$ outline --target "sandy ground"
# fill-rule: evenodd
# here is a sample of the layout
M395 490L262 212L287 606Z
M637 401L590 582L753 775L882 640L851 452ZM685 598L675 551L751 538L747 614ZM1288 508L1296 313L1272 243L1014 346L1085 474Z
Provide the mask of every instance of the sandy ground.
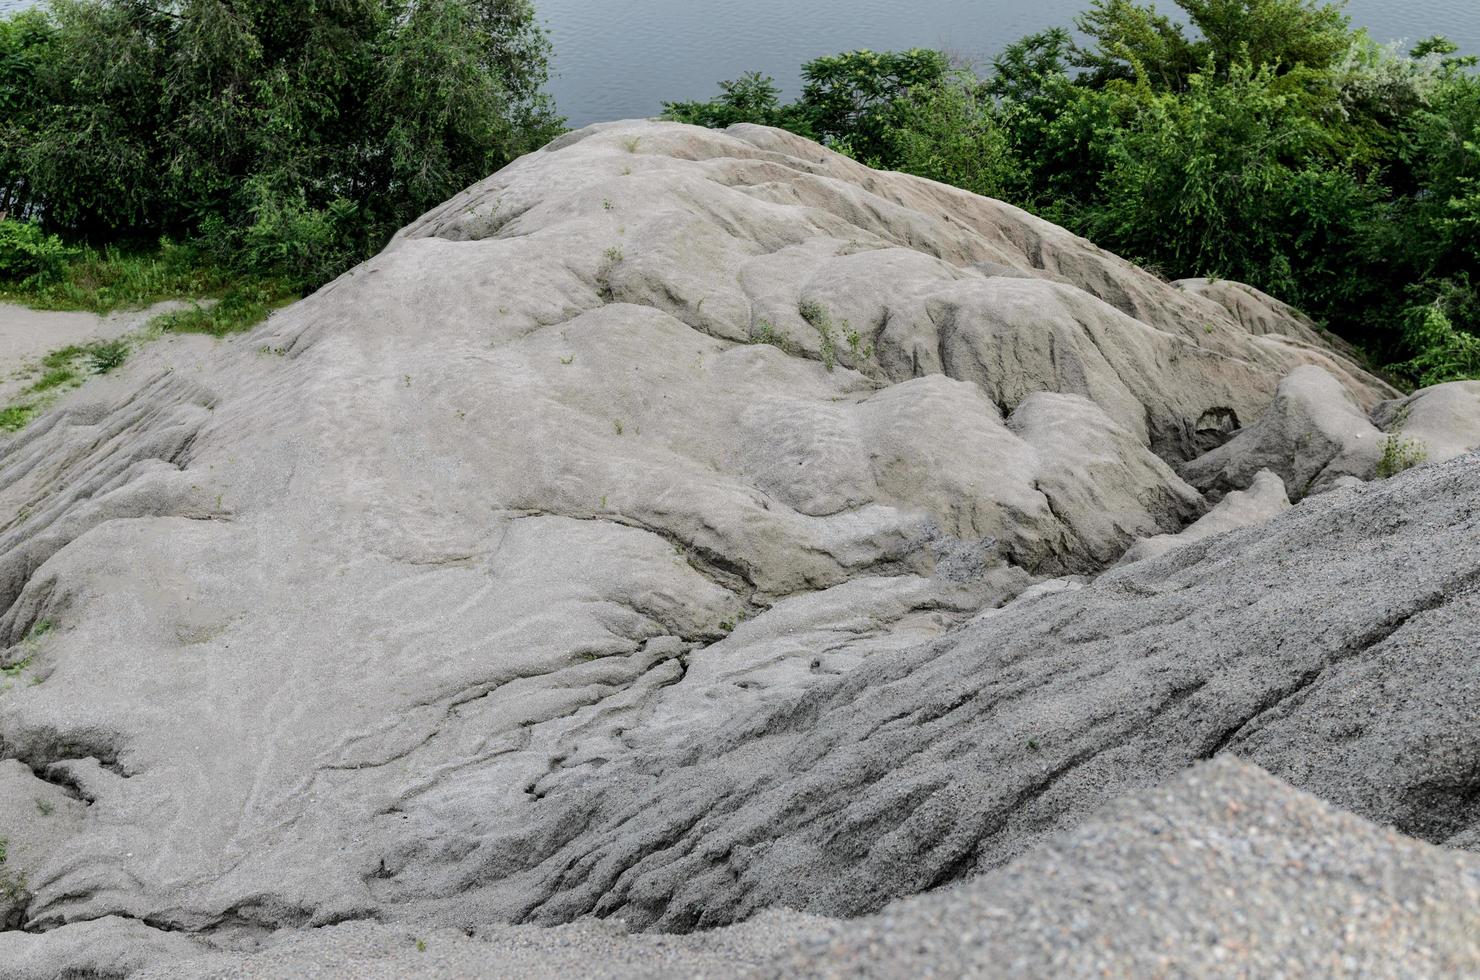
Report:
M44 311L11 304L0 304L0 404L7 404L15 400L38 375L40 362L46 354L64 347L121 337L141 328L157 315L189 305L180 301L169 301L145 309L122 311L106 316L84 312Z

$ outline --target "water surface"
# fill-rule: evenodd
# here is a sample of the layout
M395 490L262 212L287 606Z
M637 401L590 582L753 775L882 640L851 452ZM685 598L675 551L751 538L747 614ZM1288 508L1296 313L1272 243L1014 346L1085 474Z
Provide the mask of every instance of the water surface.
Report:
M556 76L550 87L562 112L577 126L595 121L655 115L664 100L709 98L720 81L754 69L773 75L789 94L797 93L799 64L816 56L860 48L884 50L917 46L942 47L981 64L1023 35L1054 26L1069 26L1074 15L1089 5L1085 0L533 0L554 41ZM1348 9L1356 25L1367 27L1378 40L1414 41L1438 33L1448 34L1470 53L1480 53L1480 0L1351 0ZM30 5L31 0L0 0L0 13ZM1157 6L1172 9L1170 0Z
M716 83L755 69L771 74L793 96L798 88L797 67L815 56L860 48L883 50L921 46L946 48L980 64L1023 35L1054 26L1070 26L1074 15L1088 6L1088 0L695 0L533 0L555 42L557 75L550 88L572 124L657 114L664 100L707 98L716 92ZM1447 34L1471 53L1480 53L1480 0L1352 0L1347 9L1356 25L1367 27L1377 39L1415 41L1437 33ZM1171 9L1170 0L1156 6Z

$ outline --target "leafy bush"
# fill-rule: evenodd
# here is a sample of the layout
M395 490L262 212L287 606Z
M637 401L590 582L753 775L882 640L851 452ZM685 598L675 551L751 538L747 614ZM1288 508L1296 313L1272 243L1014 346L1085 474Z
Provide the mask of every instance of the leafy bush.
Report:
M1374 194L1356 173L1323 157L1324 132L1281 88L1271 69L1237 69L1221 84L1202 74L1191 75L1186 92L1158 94L1132 88L1114 94L1130 104L1123 126L1101 137L1106 162L1094 198L1086 202L1079 216L1079 230L1145 263L1167 269L1250 282L1301 305L1318 305L1351 272L1350 261Z
M1397 368L1422 388L1453 381L1480 377L1480 337L1473 333L1457 330L1443 308L1445 303L1441 300L1431 304L1410 309L1408 317L1408 340L1417 355Z
M95 374L107 374L121 366L128 358L130 351L128 343L120 339L109 341L100 341L89 346L86 350L88 365Z
M381 245L397 227L562 130L543 87L548 75L548 45L529 0L338 0L329 4L263 0L247 4L224 0L49 0L45 15L31 13L0 22L0 107L15 103L0 130L0 208L41 217L48 230L110 244L206 236L213 257L230 256L233 270L312 286L327 280Z
M66 247L58 236L45 234L37 223L0 219L0 280L8 280L25 287L46 285L60 280L63 276L69 259L76 254L75 250Z
M741 122L783 127L797 131L807 128L799 113L784 110L780 102L780 91L773 78L758 72L749 72L734 80L720 82L721 95L710 101L665 102L663 116L670 120L713 128L724 128Z
M1383 453L1376 470L1376 476L1380 479L1388 479L1428 461L1428 448L1420 441L1404 437L1399 434L1392 434L1387 437L1383 445Z
M888 109L886 124L879 139L878 158L871 161L904 172L960 187L981 195L1002 197L1020 183L1018 165L1007 135L990 110L990 98L980 85L958 77L906 99L899 100Z

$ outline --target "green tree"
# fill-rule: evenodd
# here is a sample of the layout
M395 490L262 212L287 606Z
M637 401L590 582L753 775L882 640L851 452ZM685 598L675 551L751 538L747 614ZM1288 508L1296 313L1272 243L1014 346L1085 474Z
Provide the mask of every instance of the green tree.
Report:
M37 75L39 67L45 63L56 33L50 21L39 11L24 11L10 19L0 19L0 214L25 217L30 195L22 165L22 150L25 145L20 135L31 129L35 115L43 106Z
M0 38L0 59L23 23L41 54L18 68L0 60L0 97L27 84L35 105L0 133L0 159L8 164L0 188L56 231L100 241L198 236L225 260L308 284L319 282L373 249L401 224L558 133L563 125L545 94L549 48L529 0L53 0L45 16L11 20Z
M863 50L814 59L803 66L804 90L798 106L810 129L822 140L838 143L865 160L882 160L886 152L886 136L893 110L900 101L912 98L929 98L950 82L953 72L945 55L937 51L913 49L907 51L881 53Z
M1326 70L1345 54L1353 36L1341 4L1317 0L1175 0L1196 32L1190 37L1181 24L1158 12L1154 5L1139 5L1130 0L1092 0L1090 9L1075 20L1087 43L1074 49L1073 63L1088 70L1087 81L1097 87L1116 79L1140 79L1160 91L1185 90L1191 76L1209 71L1224 78L1238 67L1270 68L1279 75L1301 67Z
M720 95L709 101L665 102L663 116L670 120L713 128L724 128L741 122L782 127L797 131L807 128L801 114L780 103L780 90L773 78L758 72L747 72L738 79L719 82Z
M980 84L958 79L949 84L934 86L895 101L888 109L879 139L877 165L950 184L985 196L1002 197L1014 191L1021 183L1017 161L1006 133L996 118L990 96Z
M1083 228L1091 237L1177 275L1204 274L1246 281L1305 305L1325 305L1344 286L1374 192L1353 173L1325 156L1328 141L1319 124L1301 111L1297 100L1281 92L1271 69L1242 69L1221 85L1205 74L1191 75L1186 93L1142 93L1124 125L1108 137L1107 165L1100 178L1097 200L1084 212ZM1136 98L1130 90L1119 97Z

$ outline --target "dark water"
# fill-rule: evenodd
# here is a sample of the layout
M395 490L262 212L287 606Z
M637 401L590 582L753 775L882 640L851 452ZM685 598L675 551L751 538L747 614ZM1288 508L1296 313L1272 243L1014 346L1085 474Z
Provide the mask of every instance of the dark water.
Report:
M1089 0L534 0L555 42L557 75L550 88L572 124L657 114L664 99L708 98L718 82L756 68L774 76L792 94L796 91L798 65L815 56L866 47L881 50L920 46L943 47L983 64L1014 39L1051 26L1067 26ZM1378 40L1414 41L1436 33L1446 33L1470 53L1480 53L1480 0L1351 0L1348 9L1356 25L1367 27ZM30 0L0 0L0 12L29 5ZM1171 0L1158 4L1172 9Z
M982 64L1021 36L1052 26L1070 26L1074 15L1089 5L1087 0L534 0L555 41L557 77L551 87L562 112L577 126L595 121L653 115L660 111L661 101L711 97L718 81L755 69L771 74L793 95L797 89L797 66L815 56L860 48L883 50L918 46L946 48ZM1480 0L1351 0L1348 9L1355 25L1368 28L1376 39L1415 41L1437 33L1447 34L1470 53L1480 53ZM1172 0L1163 0L1158 8L1173 9Z

